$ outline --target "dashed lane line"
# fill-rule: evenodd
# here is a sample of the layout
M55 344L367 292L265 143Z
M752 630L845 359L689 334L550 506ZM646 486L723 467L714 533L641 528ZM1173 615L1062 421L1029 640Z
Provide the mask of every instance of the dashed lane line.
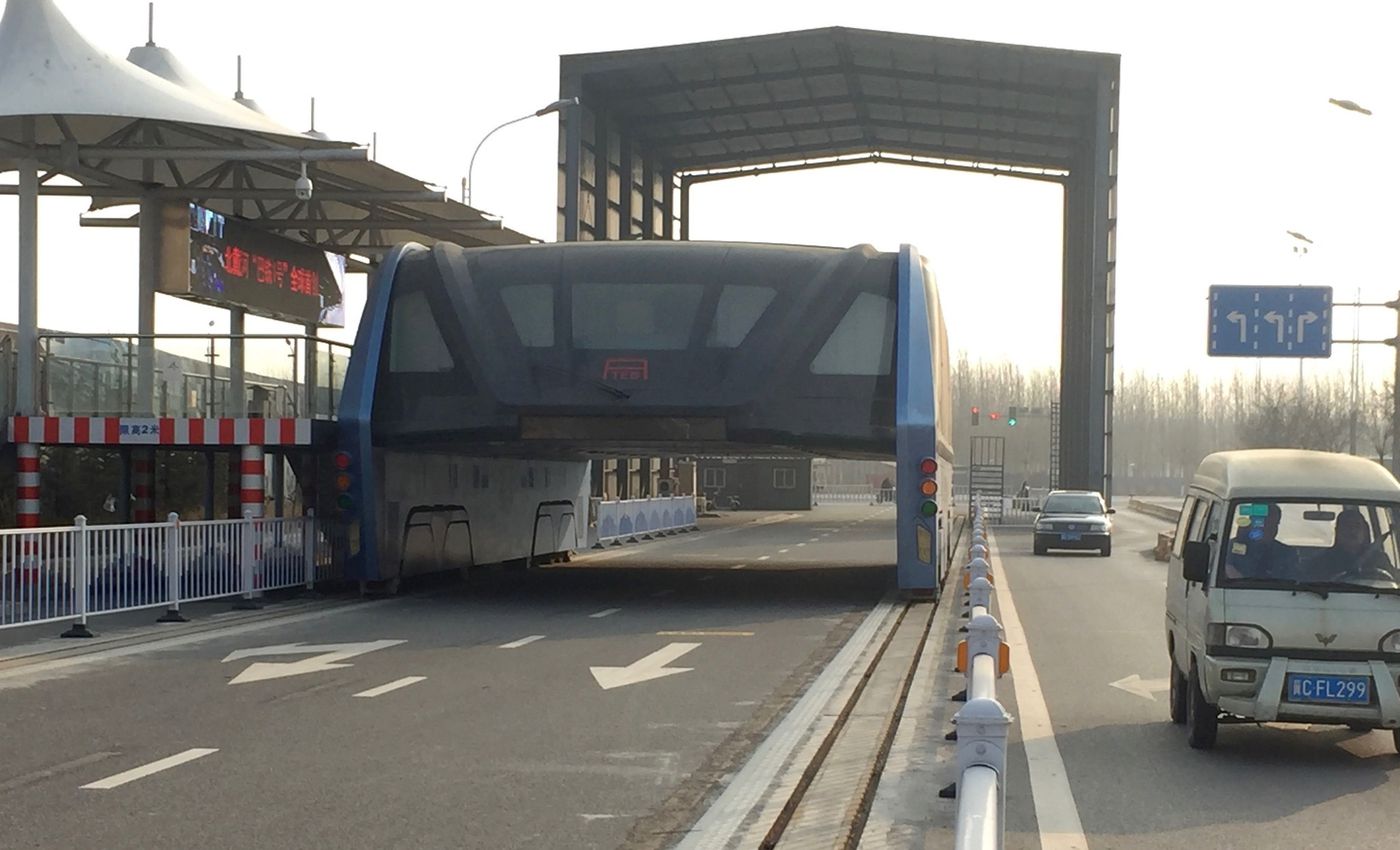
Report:
M99 790L110 790L154 774L218 752L218 748L193 748L151 763L122 772L94 782L81 786L82 789Z
M587 615L591 618L597 619L607 617L617 613L623 609L619 608L609 608Z
M513 649L522 647L545 638L545 635L536 634L528 636L501 645L497 648L508 649Z
M360 698L374 698L426 680L426 676L407 676L380 686L357 693L352 696Z

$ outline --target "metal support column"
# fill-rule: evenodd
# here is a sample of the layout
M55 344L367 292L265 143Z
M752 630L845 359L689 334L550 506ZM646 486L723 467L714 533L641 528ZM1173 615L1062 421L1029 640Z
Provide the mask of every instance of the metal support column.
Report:
M689 241L690 199L691 182L683 175L680 182L680 241Z
M38 164L30 159L19 164L17 288L18 286L18 338L16 390L17 413L31 415L40 413L37 383L38 369L38 320L37 316L38 234ZM32 133L32 125L28 125L27 132Z
M207 520L215 519L216 475L215 452L205 450L204 454L205 470L204 483L203 518Z
M225 415L229 417L243 417L247 415L247 398L245 382L245 347L243 337L245 330L245 309L240 307L230 307L229 310L230 322L229 359L229 374L228 391L225 404Z
M140 203L139 236L138 333L142 336L138 341L137 373L135 383L136 391L132 412L140 415L154 414L155 364L155 309L157 286L160 266L161 202L152 191L142 195Z
M305 342L303 383L305 387L305 403L302 415L309 418L314 418L318 412L317 407L318 354L316 339L318 328L315 324L307 324L304 329L305 334L308 338Z

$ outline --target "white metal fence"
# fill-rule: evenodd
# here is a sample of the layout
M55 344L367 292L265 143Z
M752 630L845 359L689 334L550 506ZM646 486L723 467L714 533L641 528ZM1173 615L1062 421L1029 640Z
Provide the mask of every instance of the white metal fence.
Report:
M956 727L958 779L944 794L955 793L958 801L955 841L955 850L999 850L1003 847L1007 740L1012 719L996 697L996 680L1009 666L1008 649L1001 639L1001 626L990 613L993 588L982 504L973 503L972 534L969 544L969 560L962 579L966 593L967 637L958 648L958 668L966 674L965 704L952 719Z
M72 634L84 634L88 616L165 606L168 619L179 619L179 607L182 602L237 596L250 601L259 591L298 586L310 588L333 574L332 542L326 525L313 516L285 518L252 518L185 522L172 513L164 523L91 526L80 515L71 527L0 530L0 628L72 619L76 622Z
M812 494L814 504L845 504L849 503L866 504L884 503L893 499L893 488L883 490L864 484L853 484L849 485L815 485Z
M610 543L635 542L655 536L691 530L696 526L696 504L694 496L675 496L643 499L597 502L595 546Z

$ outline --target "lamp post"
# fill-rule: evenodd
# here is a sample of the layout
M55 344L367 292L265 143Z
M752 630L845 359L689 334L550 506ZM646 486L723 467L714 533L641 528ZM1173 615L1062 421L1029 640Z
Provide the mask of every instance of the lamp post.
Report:
M1385 342L1395 350L1395 364L1392 382L1391 441L1390 468L1393 474L1400 476L1400 452L1396 452L1400 445L1400 293L1395 300L1383 305L1396 311L1397 327L1396 336ZM1329 98L1328 102L1338 108L1365 116L1372 116L1372 111L1354 101L1347 99Z
M472 173L475 159L482 145L492 135L503 128L522 121L560 111L579 104L579 98L571 97L555 101L531 113L503 123L490 130L478 143L473 152L469 165L467 176L463 179L462 190L462 202L467 205L471 204Z

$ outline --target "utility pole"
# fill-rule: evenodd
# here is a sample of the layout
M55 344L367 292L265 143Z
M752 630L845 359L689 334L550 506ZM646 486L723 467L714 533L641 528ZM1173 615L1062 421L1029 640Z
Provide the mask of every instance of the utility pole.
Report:
M1389 343L1395 351L1395 365L1392 388L1391 443L1391 449L1390 468L1393 474L1400 478L1400 452L1397 452L1397 440L1400 436L1400 293L1397 293L1397 299L1385 305L1396 311L1397 329L1395 338L1391 339Z

